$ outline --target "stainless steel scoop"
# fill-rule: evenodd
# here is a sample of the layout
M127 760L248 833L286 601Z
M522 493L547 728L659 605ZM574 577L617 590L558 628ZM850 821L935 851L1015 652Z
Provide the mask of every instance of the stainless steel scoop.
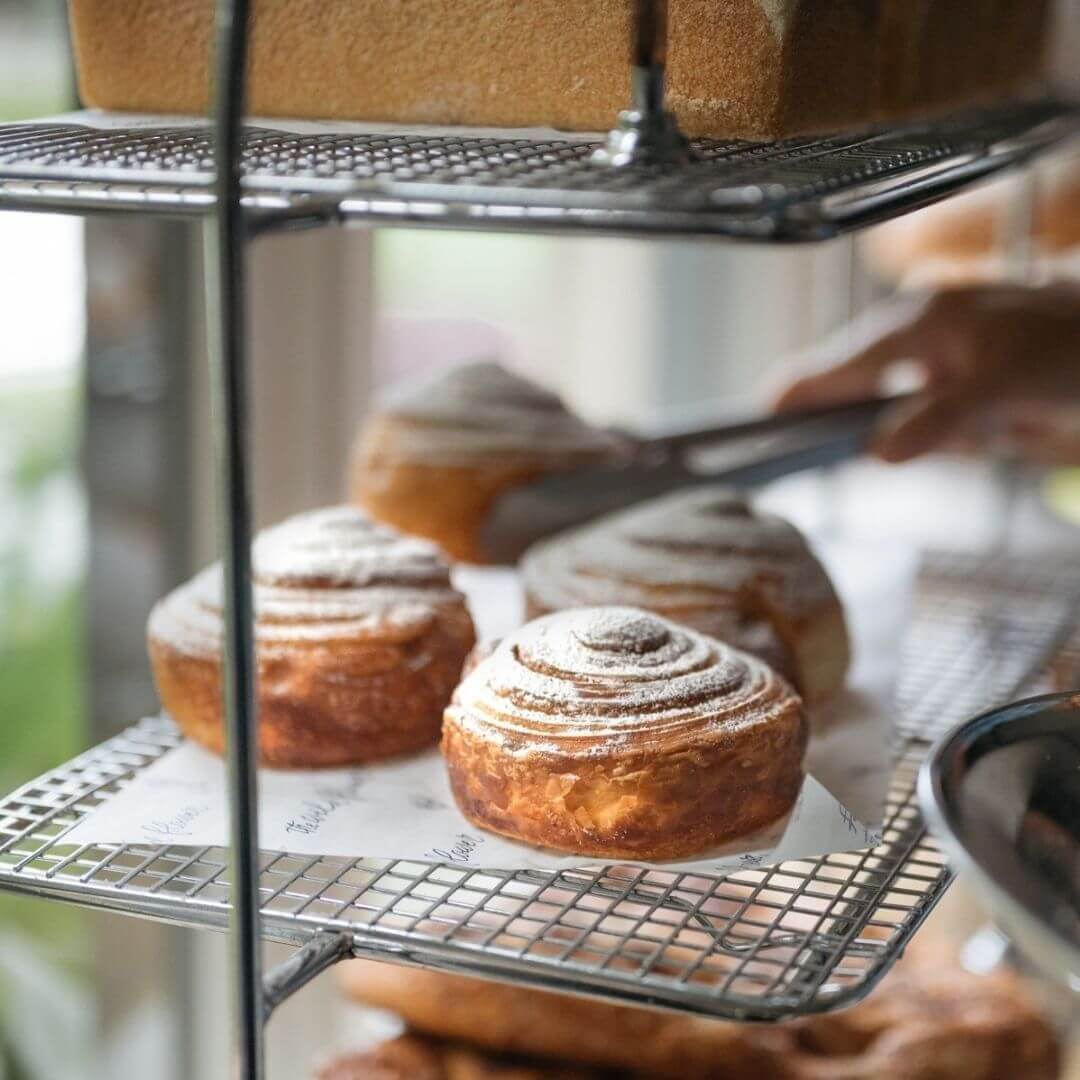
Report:
M1080 695L1079 691L1036 697L989 712L958 727L936 744L922 768L918 790L928 824L957 865L966 872L996 921L1033 963L1080 992Z

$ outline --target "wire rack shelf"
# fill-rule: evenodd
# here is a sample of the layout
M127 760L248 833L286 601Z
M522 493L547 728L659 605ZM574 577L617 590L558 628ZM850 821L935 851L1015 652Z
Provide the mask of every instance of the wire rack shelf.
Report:
M251 126L245 130L243 151L244 203L252 218L267 225L343 221L470 228L714 236L758 240L818 240L889 218L946 196L1001 169L1019 164L1078 130L1080 109L1058 101L1041 100L1003 105L900 128L765 144L696 139L691 164L642 165L613 169L591 160L601 140L595 136L458 130L435 133L416 130L341 131L321 124ZM75 114L52 122L0 125L0 208L71 212L118 211L187 216L205 215L214 209L212 135L205 125L125 117L105 124L93 114Z
M950 883L946 862L923 828L913 789L928 735L1030 685L1068 638L1080 593L1080 566L942 557L927 560L907 645L899 694L906 716L881 842L869 850L745 869L723 878L613 866L563 873L495 873L448 865L385 860L300 857L275 851L261 853L262 933L298 945L325 931L348 932L357 954L614 999L740 1019L775 1020L827 1009L860 998L883 975ZM180 740L167 719L146 720L0 801L0 888L141 915L183 925L225 928L230 910L225 850L206 848L64 844L64 833Z

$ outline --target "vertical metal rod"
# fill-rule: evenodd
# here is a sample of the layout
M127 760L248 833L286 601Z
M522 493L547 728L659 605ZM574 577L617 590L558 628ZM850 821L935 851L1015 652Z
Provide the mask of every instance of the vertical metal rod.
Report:
M248 30L248 0L218 0L215 111L216 210L207 230L208 331L216 404L214 422L220 492L220 523L223 547L225 632L224 705L227 727L227 767L230 799L232 972L235 1040L233 1071L241 1080L262 1080L264 1074L256 756L255 668L250 560L251 521L247 456L248 445L246 376L245 227L240 200L240 157Z
M649 117L663 112L667 43L667 0L635 0L634 23L632 31L632 82L633 108Z
M689 144L679 131L673 116L665 108L665 80L668 27L668 0L633 0L631 34L631 108L621 113L616 127L609 133L605 145L594 152L593 159L598 164L613 166L640 164L686 164L690 159Z

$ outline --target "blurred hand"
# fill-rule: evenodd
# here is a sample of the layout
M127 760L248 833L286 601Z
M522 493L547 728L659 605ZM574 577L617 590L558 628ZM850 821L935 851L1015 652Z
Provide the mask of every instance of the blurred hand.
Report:
M894 391L897 370L915 365L923 381L920 392L884 417L871 449L885 461L900 462L934 449L987 449L1007 447L1043 464L1080 463L1080 286L1069 283L1035 288L1001 284L972 286L901 298L865 314L806 360L807 373L790 384L775 401L778 412L823 407Z

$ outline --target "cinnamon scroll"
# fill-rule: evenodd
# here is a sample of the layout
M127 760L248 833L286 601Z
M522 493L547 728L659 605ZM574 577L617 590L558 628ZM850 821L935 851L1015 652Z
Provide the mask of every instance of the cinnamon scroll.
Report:
M491 507L502 494L556 472L617 461L626 450L620 438L591 427L570 412L557 396L488 361L447 369L424 383L409 386L370 420L353 453L350 481L351 499L379 520L437 543L453 559L479 564L492 561L483 544L482 529Z
M755 511L740 494L721 487L710 486L681 491L631 508L533 546L522 559L529 617L573 607L621 603L649 609L761 657L791 680L810 704L826 699L842 686L849 661L849 645L842 608L827 575L796 528L782 519Z
M769 824L790 810L800 790L807 731L800 700L787 682L764 663L693 630L636 608L574 609L536 620L499 644L462 682L445 714L442 746L454 795L462 812L476 824L525 842L590 856L659 860L692 856Z
M281 767L339 766L369 762L425 747L438 741L442 714L475 637L463 597L451 587L448 568L432 545L373 523L357 510L340 507L301 514L259 534L253 546L259 756L263 764ZM158 602L150 616L148 630L150 660L162 705L189 738L219 753L223 745L221 694L223 627L221 567L215 564Z

